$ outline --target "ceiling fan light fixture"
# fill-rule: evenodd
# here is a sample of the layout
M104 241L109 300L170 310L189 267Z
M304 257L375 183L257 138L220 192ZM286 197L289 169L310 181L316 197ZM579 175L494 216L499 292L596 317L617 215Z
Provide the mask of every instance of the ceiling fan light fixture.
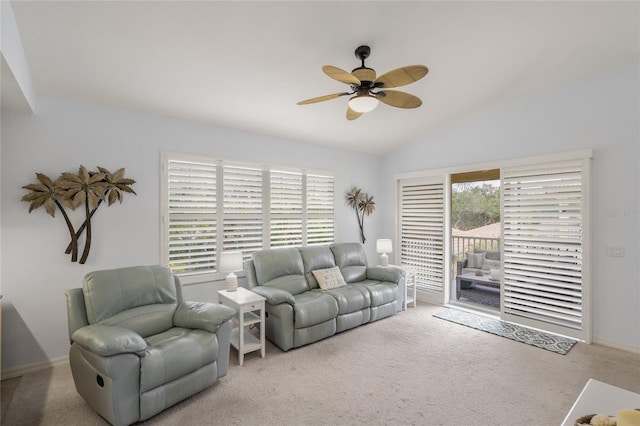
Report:
M359 95L352 97L349 101L349 106L352 110L357 112L364 113L369 112L376 108L379 102L377 98L368 94Z

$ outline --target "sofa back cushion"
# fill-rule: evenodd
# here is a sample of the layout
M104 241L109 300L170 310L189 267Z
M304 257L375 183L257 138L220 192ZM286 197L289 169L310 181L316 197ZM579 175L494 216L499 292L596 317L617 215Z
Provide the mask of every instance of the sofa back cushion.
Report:
M344 278L347 283L358 282L366 279L366 274L367 264L366 255L361 244L357 243L340 243L330 246L334 256L336 264L340 269Z
M315 276L312 272L316 270L331 268L336 265L333 253L328 246L314 246L310 247L305 247L299 249L303 262L305 278L307 279L310 289L318 288L319 284Z
M84 277L82 286L87 314L88 324L100 324L115 325L129 329L145 337L167 330L173 326L173 315L177 306L178 300L175 280L170 270L163 266L155 265L153 266L139 266L91 272Z
M297 248L277 248L258 251L253 254L252 258L255 270L256 280L258 285L278 288L289 292L294 295L299 294L310 289L305 277L302 258Z
M500 260L500 252L501 251L477 249L473 251L476 253L485 253L485 258L491 260Z

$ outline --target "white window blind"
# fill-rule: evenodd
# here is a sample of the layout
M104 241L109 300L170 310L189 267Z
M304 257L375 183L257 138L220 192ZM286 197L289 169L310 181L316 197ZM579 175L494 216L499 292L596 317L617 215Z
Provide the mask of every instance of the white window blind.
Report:
M175 273L183 275L188 275L206 272L216 268L216 244L217 208L216 191L217 179L215 162L210 163L202 162L187 162L170 160L167 165L168 171L168 224L167 228L168 248L168 264Z
M306 186L307 190L307 224L306 228L307 240L307 245L314 245L329 244L334 241L334 225L335 221L334 202L335 197L334 180L332 176L327 176L315 174L307 174Z
M252 253L263 248L263 200L262 193L263 187L262 183L263 175L262 168L255 166L231 163L224 163L223 170L223 235L222 249L226 251L241 250L245 259L249 258Z
M502 170L504 274L503 306L505 319L583 339L590 339L584 332L584 292L585 286L583 237L585 224L585 173L589 172L585 165L587 160L579 160L506 168Z
M270 238L271 247L296 246L301 246L303 239L303 220L302 216L303 206L303 177L302 173L285 171L271 170L270 175L270 223L271 227Z
M407 180L399 181L400 209L400 260L403 265L411 266L416 272L416 283L419 289L431 291L443 292L444 287L444 182L441 178L433 179Z
M223 251L240 250L246 260L257 250L270 247L301 246L333 243L335 236L335 210L334 177L328 173L276 167L264 164L244 163L218 159L162 152L161 206L162 218L161 238L162 244L161 262L169 267L187 283L202 282L222 278L223 274L217 270L217 255Z

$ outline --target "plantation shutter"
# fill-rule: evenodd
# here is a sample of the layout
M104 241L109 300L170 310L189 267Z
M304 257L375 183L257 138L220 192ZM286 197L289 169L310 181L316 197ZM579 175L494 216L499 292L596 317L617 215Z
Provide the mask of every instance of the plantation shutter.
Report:
M161 262L182 278L184 284L210 281L223 278L224 274L217 270L217 255L224 251L241 251L246 260L256 251L270 247L299 246L329 244L335 240L335 179L330 173L318 171L308 172L302 169L275 168L266 164L239 162L183 154L163 152L161 156Z
M302 173L285 171L271 170L270 175L270 241L271 247L295 246L301 246L303 241L302 213L303 211L303 177Z
M227 162L224 162L223 171L223 236L222 247L223 251L241 250L245 259L249 259L253 252L262 249L263 241L263 230L262 169L258 167Z
M400 263L416 270L416 283L419 289L443 293L444 286L444 178L432 178L430 179L408 180L401 180L399 184L400 208Z
M167 165L168 185L168 223L167 227L168 247L168 265L174 273L182 275L192 275L206 273L216 269L217 260L216 255L216 213L217 209L216 190L216 163L169 160Z
M308 174L306 182L307 194L307 224L306 222L307 245L312 245L329 244L334 242L334 192L334 178L331 176L327 176L312 174Z
M590 340L590 328L583 317L588 310L585 303L586 284L585 267L586 263L584 239L587 208L585 204L586 192L585 183L589 169L587 158L554 163L523 166L503 169L502 174L504 260L503 307L504 319L585 340Z

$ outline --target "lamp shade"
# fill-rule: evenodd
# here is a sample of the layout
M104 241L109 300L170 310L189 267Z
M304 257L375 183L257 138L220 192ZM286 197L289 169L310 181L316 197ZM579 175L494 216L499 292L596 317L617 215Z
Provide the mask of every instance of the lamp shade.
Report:
M379 102L375 97L374 97L367 94L363 95L359 95L352 97L349 101L349 106L352 110L360 113L364 113L369 112L376 108Z
M222 272L230 272L241 271L243 268L243 257L241 251L225 251L220 254L219 265L219 270Z
M376 249L377 253L391 253L392 251L392 243L391 239L378 239L376 243Z

